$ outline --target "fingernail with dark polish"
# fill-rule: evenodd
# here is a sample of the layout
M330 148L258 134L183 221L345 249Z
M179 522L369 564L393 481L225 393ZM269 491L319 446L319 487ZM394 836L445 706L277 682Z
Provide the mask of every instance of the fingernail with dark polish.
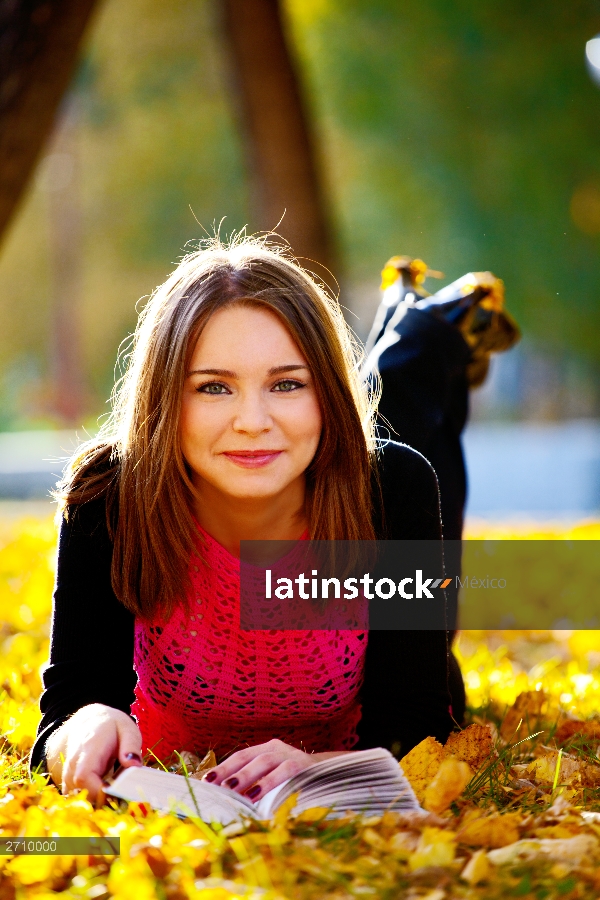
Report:
M246 796L253 800L259 795L261 791L261 787L259 785L255 785L246 791Z
M125 755L125 759L129 761L131 760L135 760L137 762L141 763L142 761L141 756L136 753L130 752Z
M238 785L239 784L239 780L237 778L233 777L228 779L224 782L224 785L231 789L235 789Z
M205 780L208 782L213 782L216 778L217 776L215 772L211 771L205 776Z

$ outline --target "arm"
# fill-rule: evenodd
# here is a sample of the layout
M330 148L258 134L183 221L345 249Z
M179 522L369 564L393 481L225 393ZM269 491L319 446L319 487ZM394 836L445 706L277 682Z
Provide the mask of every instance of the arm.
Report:
M133 668L134 617L118 601L112 590L110 576L112 549L105 518L105 506L102 498L80 506L68 523L63 521L60 532L56 583L54 595L49 664L43 675L44 689L40 703L42 718L30 759L30 767L34 769L44 760L46 743L51 737L55 758L66 752L67 740L60 740L57 732L64 723L74 721L73 714L78 713L78 722L83 718L81 711L92 704L116 711L123 728L128 724L137 729L129 713L134 697L135 675ZM50 765L51 775L58 777L56 767Z
M382 746L404 755L429 734L444 742L454 726L449 710L450 634L444 631L370 631L367 649L362 694L362 717L359 727L359 748ZM441 522L439 508L439 494L435 474L427 461L410 448L391 443L384 450L381 471L383 509L376 512L376 525L379 538L398 540L428 540L441 541Z

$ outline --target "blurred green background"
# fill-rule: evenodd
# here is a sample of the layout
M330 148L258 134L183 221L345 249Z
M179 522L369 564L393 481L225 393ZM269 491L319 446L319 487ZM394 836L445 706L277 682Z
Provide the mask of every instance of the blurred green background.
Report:
M503 0L285 0L287 23L312 119L338 251L341 294L351 325L364 338L378 301L379 272L387 257L398 252L421 257L451 280L470 270L491 270L506 282L507 304L523 327L525 353L542 355L557 371L571 373L571 395L588 398L580 411L550 404L544 416L598 415L597 372L600 361L600 92L585 68L585 43L600 31L599 0L531 0L526 4ZM79 419L91 425L107 409L118 346L134 327L137 302L168 274L184 251L223 219L222 232L254 227L241 136L217 0L106 0L95 20L75 84L64 104L64 113L0 253L0 430L65 425L64 415L53 401L52 382L60 349L58 309L65 276L76 295L76 318L70 324L72 339L77 341L81 392ZM68 213L76 225L62 240L76 244L66 262L57 260L56 237L65 215L55 199L68 188Z

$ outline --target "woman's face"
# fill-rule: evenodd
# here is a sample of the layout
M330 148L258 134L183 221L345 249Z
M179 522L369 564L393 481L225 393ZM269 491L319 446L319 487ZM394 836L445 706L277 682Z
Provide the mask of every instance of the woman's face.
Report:
M210 487L230 497L249 499L269 498L304 484L304 474L316 452L322 428L322 419L312 376L306 360L288 331L276 315L265 309L233 305L217 312L209 319L194 348L184 388L181 421L181 441L183 454L192 470L196 488Z

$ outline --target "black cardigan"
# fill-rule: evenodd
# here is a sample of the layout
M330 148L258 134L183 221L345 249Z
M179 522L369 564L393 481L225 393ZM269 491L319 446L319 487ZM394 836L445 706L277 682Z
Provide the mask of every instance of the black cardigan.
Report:
M49 666L43 672L44 691L40 703L42 718L30 759L32 770L43 761L45 744L51 733L82 706L98 702L130 713L136 679L133 664L134 638L134 617L117 599L111 587L112 546L107 529L103 497L82 505L68 523L63 521L60 533L57 571L54 595ZM372 631L369 636L361 697L363 714L359 727L359 748L382 746L403 754L429 734L444 742L453 726L450 714L449 672L452 662L447 631ZM378 539L442 540L438 485L435 473L425 458L408 446L389 442L380 455L380 477L383 511L376 502L374 525Z

